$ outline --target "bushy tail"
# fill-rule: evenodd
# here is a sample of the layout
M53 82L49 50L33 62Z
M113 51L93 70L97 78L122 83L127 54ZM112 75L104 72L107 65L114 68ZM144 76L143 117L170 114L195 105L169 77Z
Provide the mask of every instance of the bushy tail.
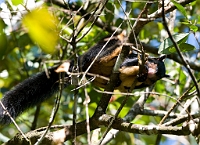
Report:
M27 109L36 105L42 102L53 95L57 90L58 92L59 84L59 74L54 71L55 68L51 68L53 69L49 69L49 76L48 78L45 72L38 73L35 75L27 79L21 83L16 86L15 88L10 91L6 93L1 101L8 111L13 118L17 117L20 114ZM5 112L1 105L0 106L0 124L6 124L11 122L10 118L9 117Z

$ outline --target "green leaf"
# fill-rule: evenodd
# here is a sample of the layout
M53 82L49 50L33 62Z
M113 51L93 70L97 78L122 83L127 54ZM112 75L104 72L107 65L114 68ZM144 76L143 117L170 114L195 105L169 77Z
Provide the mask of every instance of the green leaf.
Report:
M189 26L190 28L193 32L197 32L198 31L198 27L195 25L191 25Z
M159 22L157 23L158 27L158 28L160 31L163 30L163 24Z
M160 54L168 54L175 53L176 51L175 47L174 47L172 42L170 38L169 37L163 41L160 46L158 52ZM179 46L181 45L179 44L185 43L189 35L189 33L177 33L179 34L175 34L172 36Z
M187 21L181 22L182 24L187 25L190 29L191 30L194 32L198 31L198 27L190 21L189 20Z
M150 96L150 98L149 96L147 100L146 103L150 103L155 100L155 97Z
M4 22L0 19L0 61L2 59L5 54L7 46L7 39L6 35L4 31L5 26Z
M113 3L108 2L106 5L107 10L105 12L105 19L108 24L112 23L114 18L114 12L115 8L113 4Z
M55 48L57 44L59 34L57 29L58 21L47 9L46 7L43 7L35 9L26 15L23 19L23 23L28 30L28 32L30 36L33 41L34 42L39 45L44 52L48 53L52 54L51 53L55 52Z
M187 21L183 21L185 22L181 22L182 24L187 25L192 25Z
M16 6L23 3L23 0L11 0L11 1L14 6Z
M196 48L192 45L187 43L181 43L179 46L180 50L183 52L185 52L190 51L195 49Z
M171 1L183 15L187 18L187 14L185 8L177 2L173 0L171 0Z

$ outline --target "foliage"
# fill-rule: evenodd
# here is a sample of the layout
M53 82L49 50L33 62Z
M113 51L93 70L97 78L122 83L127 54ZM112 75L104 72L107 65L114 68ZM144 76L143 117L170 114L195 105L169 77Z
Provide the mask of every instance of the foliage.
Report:
M195 48L194 46L189 44L185 43L187 41L189 34L189 33L181 33L173 35L174 40L176 41L179 46L179 47L181 51L181 52L185 52L194 50ZM176 51L175 47L174 47L172 42L170 38L165 39L162 43L161 43L159 48L158 53L163 54L168 54L175 53Z
M136 43L134 36L138 38L136 48L140 49L139 45L142 44L146 52L153 56L157 56L158 52L164 54L169 54L165 61L167 72L170 77L158 81L154 86L149 89L135 90L121 111L118 117L122 118L126 117L130 109L141 96L148 96L140 112L129 122L140 125L152 125L159 126L163 117L170 109L172 106L176 106L165 122L186 115L190 120L186 120L174 125L181 126L198 117L190 116L194 114L198 116L199 103L195 97L199 95L195 83L177 52L175 47L168 35L163 24L161 13L161 1L134 1L134 2L119 0L115 1L111 0L104 5L103 1L83 1L77 0L73 2L55 0L43 2L39 0L34 2L30 1L13 0L11 1L6 1L0 4L0 89L0 95L2 98L4 93L26 78L49 67L56 65L65 60L69 60L76 59L76 55L81 55L100 40L106 36L119 33L124 29L129 37L130 43ZM189 64L190 68L195 78L199 83L200 75L199 29L200 23L200 6L198 1L190 0L185 0L185 4L179 1L171 0L170 3L165 4L167 23L173 37L177 43L184 58ZM35 108L32 108L18 117L16 121L20 128L24 132L28 132L33 129L48 125L51 111L55 103L55 96L41 104L39 114L36 114ZM158 136L163 133L145 135L141 132L137 134L124 131L116 135L108 144L155 144L156 141L166 143L169 141L168 135L162 136ZM89 112L90 118L94 113L102 94L97 92L93 85L88 84L86 88L80 88L78 95L77 118L76 122L85 120L87 116L87 111L84 103L86 95L85 89L90 97ZM74 86L70 86L63 91L59 109L53 124L72 124L74 101ZM116 90L108 105L107 114L114 115L123 101L125 97ZM14 136L18 131L13 124L1 127L1 133L6 138L0 137L0 141L4 142ZM88 144L87 135L82 135L76 138L77 144ZM198 139L198 134L192 135L190 132L189 138L183 138L190 144L194 143L196 136ZM177 138L172 141L182 143L182 139L177 130ZM106 123L98 135L101 137L107 127ZM38 117L37 126L33 124L35 118ZM66 144L71 144L71 141L67 141ZM187 107L187 101L191 101ZM173 113L177 115L173 117Z

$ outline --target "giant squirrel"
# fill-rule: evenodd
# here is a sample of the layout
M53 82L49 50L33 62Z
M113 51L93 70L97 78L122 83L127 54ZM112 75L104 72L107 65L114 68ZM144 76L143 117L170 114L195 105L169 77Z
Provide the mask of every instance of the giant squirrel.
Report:
M41 103L50 97L59 90L59 72L64 72L59 70L63 66L61 65L59 66L48 69L48 75L44 72L40 72L34 75L15 86L13 89L5 93L1 101L4 106L11 116L15 118L27 109ZM119 80L116 84L116 88L122 92L126 92L132 85L137 78L137 82L134 89L137 89L150 86L160 79L167 76L165 66L163 61L163 57L159 58L148 58L145 64L145 68L142 74L139 74L139 70L138 59L137 54L135 54L131 51L129 55L125 59L121 65L119 71ZM105 47L95 61L91 67L88 72L109 78L111 74L117 58L120 53L122 49L122 45L124 37L120 34L111 38L110 40L107 38L103 39L85 53L78 58L78 62L79 72L83 72L87 70L87 69L104 45ZM11 122L10 117L6 114L5 110L0 103L0 124L6 124ZM96 77L93 82L96 86L104 88L109 81L100 77ZM72 72L74 61L70 61L68 71ZM65 77L69 79L65 83L65 87L69 85L70 76L65 72Z

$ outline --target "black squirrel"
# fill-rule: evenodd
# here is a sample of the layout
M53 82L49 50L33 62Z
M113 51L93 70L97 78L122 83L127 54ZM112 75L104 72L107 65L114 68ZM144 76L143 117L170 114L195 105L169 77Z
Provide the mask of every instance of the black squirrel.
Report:
M40 103L44 101L50 97L59 90L59 77L60 67L62 70L62 64L61 66L48 69L48 76L46 72L40 72L25 80L21 83L17 85L11 90L4 94L4 96L1 101L4 106L11 116L15 118L28 108L35 106ZM166 72L165 66L163 62L163 57L159 58L148 58L145 64L145 68L144 73L138 75L139 71L138 60L137 54L130 52L130 53L121 65L119 71L119 80L115 89L118 89L122 92L126 92L131 86L134 80L137 79L137 83L135 87L137 89L149 86L156 82L158 80L164 77L167 77ZM122 48L122 43L124 38L121 34L111 38L110 40L107 38L103 39L81 56L78 59L79 72L85 72L89 66L94 59L105 44L107 44L95 61L91 67L88 72L109 78L117 58L120 53ZM0 124L6 124L11 122L10 117L6 113L1 104L0 105ZM104 88L108 82L108 80L96 77L94 81L93 80L94 85ZM68 71L71 72L74 65L74 61L70 61ZM70 85L69 80L65 86ZM66 72L65 77L70 77Z

